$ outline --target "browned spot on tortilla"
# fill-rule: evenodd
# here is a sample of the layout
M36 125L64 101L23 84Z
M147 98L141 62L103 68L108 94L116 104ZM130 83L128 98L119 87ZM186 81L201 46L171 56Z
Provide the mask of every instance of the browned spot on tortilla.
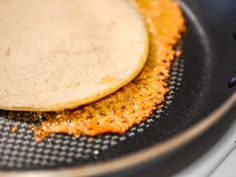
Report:
M173 0L137 0L138 6L147 23L150 35L150 52L148 60L143 70L138 77L121 89L113 94L96 102L83 106L73 110L63 112L47 114L47 120L43 122L39 125L34 127L35 140L41 140L50 133L63 133L78 136L82 134L92 136L104 133L123 133L136 124L138 124L143 121L157 108L164 102L165 96L168 92L168 79L170 76L170 70L175 56L179 54L179 51L175 51L174 47L181 38L181 33L185 32L185 25L183 16L179 7Z
M112 84L118 81L116 77L111 76L107 76L103 78L101 82L103 84Z
M11 48L9 48L11 47L7 48L6 52L6 56L10 56L11 52Z

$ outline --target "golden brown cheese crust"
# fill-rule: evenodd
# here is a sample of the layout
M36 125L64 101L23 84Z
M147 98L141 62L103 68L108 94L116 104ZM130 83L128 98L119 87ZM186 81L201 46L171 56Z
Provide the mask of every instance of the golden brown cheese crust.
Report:
M78 108L73 110L57 113L52 113L47 115L47 120L43 122L39 125L34 127L35 140L41 140L50 133L63 133L77 136L78 137L82 134L92 136L105 133L123 133L133 126L147 119L150 114L164 102L165 96L168 92L168 79L170 76L170 71L174 58L178 53L174 48L175 46L181 38L181 33L185 32L185 23L181 11L176 2L169 0L136 0L141 13L145 19L149 30L150 38L150 53L146 64L139 76L127 85L111 95L98 101Z

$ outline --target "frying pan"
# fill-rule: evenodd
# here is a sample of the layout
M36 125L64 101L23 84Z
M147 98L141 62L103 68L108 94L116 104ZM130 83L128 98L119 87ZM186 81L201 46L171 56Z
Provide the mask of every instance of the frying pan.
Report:
M38 143L34 142L32 132L29 128L27 123L11 120L6 120L3 115L0 119L0 176L62 176L77 176L100 175L108 174L131 168L153 159L163 160L168 154L190 142L220 120L224 118L225 113L232 107L236 107L236 95L234 87L228 88L228 80L231 79L230 86L234 85L234 79L232 79L236 70L236 1L232 0L180 0L178 1L182 8L187 22L188 30L184 37L182 46L183 52L182 56L175 61L172 71L172 76L169 82L170 92L167 96L166 101L162 108L158 109L148 120L139 125L134 127L129 131L123 135L106 134L95 137L82 137L79 139L73 137L62 135L51 135L42 142ZM18 133L10 133L10 130L13 125L18 125Z

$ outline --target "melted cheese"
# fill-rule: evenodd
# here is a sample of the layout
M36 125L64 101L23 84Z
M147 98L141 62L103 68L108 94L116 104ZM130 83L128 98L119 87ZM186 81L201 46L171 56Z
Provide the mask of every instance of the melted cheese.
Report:
M150 51L147 63L140 74L130 83L113 94L95 102L69 111L47 114L47 120L43 122L39 125L34 127L35 140L41 140L50 133L63 133L73 135L78 137L82 134L92 136L105 133L123 133L133 126L147 119L150 114L164 102L165 96L168 92L168 79L170 76L170 71L174 58L179 52L174 49L175 46L181 38L181 33L185 32L185 25L183 16L179 7L173 0L137 0L138 6L140 11L145 18L149 31L150 39Z

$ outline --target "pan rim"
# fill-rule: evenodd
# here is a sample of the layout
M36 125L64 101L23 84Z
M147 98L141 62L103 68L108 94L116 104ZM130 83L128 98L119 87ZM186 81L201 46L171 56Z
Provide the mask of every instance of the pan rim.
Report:
M7 177L19 176L26 177L45 177L76 176L90 176L107 174L113 172L119 171L120 170L127 169L163 156L183 146L202 134L215 124L220 120L223 119L224 114L232 108L236 103L236 92L234 92L227 100L207 116L200 121L186 130L176 135L169 139L162 142L149 147L144 150L141 150L127 155L102 162L99 162L81 166L80 167L64 168L59 169L55 170L38 170L28 171L18 172L20 171L14 172L6 172L0 171L0 176ZM191 11L181 0L177 0L180 4L184 11ZM202 31L204 36L205 34L204 29ZM197 19L196 19L198 24L199 23ZM192 17L195 18L195 16Z

